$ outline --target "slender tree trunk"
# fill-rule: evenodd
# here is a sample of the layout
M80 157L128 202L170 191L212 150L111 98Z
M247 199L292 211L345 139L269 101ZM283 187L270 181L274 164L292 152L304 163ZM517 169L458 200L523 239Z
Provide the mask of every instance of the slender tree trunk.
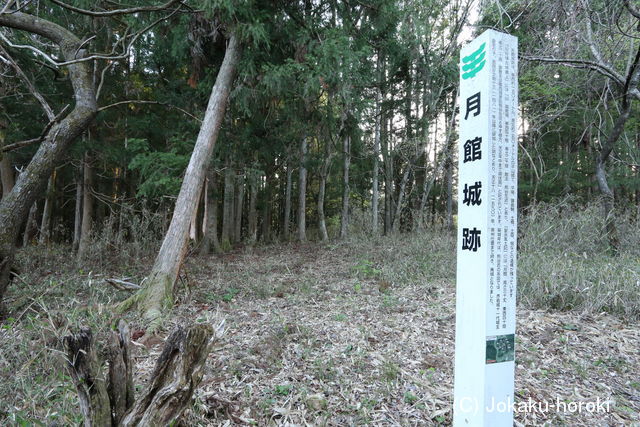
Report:
M636 221L640 223L640 187L636 187L635 193L636 215ZM636 168L635 173L636 178L636 182L640 182L640 168ZM636 147L638 151L639 153L640 151L640 139L639 135L636 135Z
M411 174L411 161L405 168L399 187L397 200L396 207L393 217L392 225L392 229L394 233L398 232L400 228L402 207L404 203L405 191L407 183Z
M81 233L77 257L79 261L86 255L90 242L92 226L94 206L92 193L93 183L93 172L91 164L91 159L89 153L85 152L83 164L83 200Z
M293 169L291 165L289 160L287 163L286 179L285 202L284 214L283 229L283 236L285 241L290 241L290 227L291 213L292 185L292 179Z
M453 230L453 175L454 163L452 157L453 143L447 145L446 176L446 184L447 198L446 203L447 225L448 230ZM451 109L445 112L445 116L447 120L446 138L448 143L450 142L454 124L455 108L456 97L454 96L451 102Z
M379 234L378 220L379 202L379 169L380 147L381 117L381 110L380 99L381 97L379 89L376 89L376 119L374 137L374 150L373 169L372 176L373 174L372 193L372 231L375 236Z
M0 183L2 186L2 198L9 194L15 184L13 168L11 162L9 153L4 153L0 151ZM0 123L0 149L4 146L5 138L5 132Z
M243 213L244 199L245 177L243 170L242 173L236 177L237 185L236 193L235 210L235 228L234 235L237 242L242 242L242 223Z
M351 156L350 151L350 136L345 135L343 139L343 185L342 208L341 219L340 238L346 238L348 233L349 213L350 192L349 179L349 172Z
M60 121L52 126L27 167L18 179L11 192L0 200L0 303L8 286L10 270L15 256L15 246L19 237L20 228L30 208L45 188L49 176L67 153L70 145L81 133L85 131L95 116L97 109L90 62L77 62L68 66L69 77L73 86L75 105L72 111ZM0 14L0 25L26 31L47 38L60 47L63 57L68 60L86 57L86 51L83 47L83 42L65 28L41 18L20 12Z
M620 249L620 242L616 224L615 203L615 198L613 190L609 185L606 173L606 162L613 150L615 144L624 130L625 125L631 113L631 105L624 96L623 107L619 117L616 120L612 129L609 134L604 140L602 147L596 158L595 174L599 189L602 195L605 225L605 230L609 243L610 250L617 255Z
M191 220L190 225L189 236L190 240L192 240L197 243L200 237L200 224L207 221L206 220L202 221L201 216L206 207L205 202L206 204L205 186L206 188L206 177L205 177L200 188L197 198L197 202L193 211Z
M250 185L249 207L248 218L248 231L247 229L248 239L250 244L255 244L257 240L257 209L258 187L258 178L256 170L251 170L249 177Z
M0 153L0 182L2 186L2 198L9 194L14 184L14 177L11 162L8 153Z
M265 174L265 184L263 206L262 238L262 241L266 243L271 241L271 228L272 206L272 188L271 184L272 178L272 174L269 169Z
M203 202L202 203L203 209L201 221L202 239L204 240L208 224L209 217L208 213L209 203L209 182L208 177L205 177L204 183L204 187L202 193L202 198Z
M190 223L189 234L189 239L195 241L197 240L197 224L198 210L199 206L197 205L192 215L192 219Z
M46 192L45 201L41 223L39 241L40 244L47 244L50 242L51 234L51 227L53 207L53 203L55 190L55 185L56 173L55 170L51 176L50 176Z
M189 225L191 214L195 208L206 171L224 116L240 53L240 47L236 37L232 34L229 39L225 56L214 85L204 118L176 203L171 223L148 279L143 289L122 304L120 308L125 309L134 304L144 313L144 317L149 321L151 330L160 325L162 312L173 306L173 288L186 253Z
M220 242L218 238L218 206L217 175L213 164L210 164L208 171L208 182L206 186L208 192L207 196L206 219L206 226L204 229L204 235L201 253L205 254L209 254L212 250L217 253L221 252Z
M318 225L322 242L323 241L328 241L329 238L326 223L324 208L325 201L326 183L330 165L331 163L331 155L328 149L327 149L325 158L321 167L317 207L318 215ZM327 144L328 148L332 144Z
M604 162L603 162L598 155L596 162L596 177L600 191L603 197L603 205L605 224L605 229L609 242L610 248L614 254L618 253L620 244L616 225L614 208L615 206L615 199L613 191L608 183Z
M420 212L426 212L426 205L435 181L445 166L447 161L451 160L453 145L453 141L452 137L455 118L455 114L451 114L446 127L447 131L446 132L444 148L439 157L437 151L437 135L434 135L434 165L435 167L429 179L427 179L426 174L428 163L428 158L426 159L425 166L425 178L420 206ZM457 88L452 97L454 104L457 97ZM437 122L435 127L437 130Z
M424 176L423 185L420 204L419 209L421 213L425 213L426 209L427 202L430 195L430 191L434 181L437 161L437 135L434 134L433 143L434 167L430 168L430 162L429 153L425 153L424 170ZM432 170L430 177L428 173L431 168ZM429 133L427 129L426 133ZM426 220L426 216L424 219Z
M39 202L35 201L29 210L26 223L25 228L23 235L23 240L22 244L24 248L32 242L36 235L37 231L37 219L36 219L38 211L38 203Z
M74 222L74 234L72 248L73 252L77 254L81 237L82 213L83 184L82 166L76 170L76 178L75 176L76 184L75 209Z
M324 210L325 197L326 187L326 182L327 178L326 175L321 175L320 177L318 199L317 203L318 219L318 226L320 234L321 241L328 241L329 239L326 223L325 215Z
M298 217L298 241L306 241L306 187L307 171L306 167L307 145L307 136L301 139L300 150L300 160L299 183Z
M230 156L228 155L225 168L224 181L223 215L221 242L224 250L228 250L230 247L233 240L232 234L234 229L233 224L234 214L234 194L235 184L234 186L235 173L231 165Z
M447 161L446 171L446 183L447 199L446 203L447 223L447 230L453 230L453 163L450 157Z
M393 164L392 153L390 147L390 133L388 127L388 120L385 113L382 143L382 153L384 165L385 191L385 207L384 230L384 234L389 234L392 230L393 191Z

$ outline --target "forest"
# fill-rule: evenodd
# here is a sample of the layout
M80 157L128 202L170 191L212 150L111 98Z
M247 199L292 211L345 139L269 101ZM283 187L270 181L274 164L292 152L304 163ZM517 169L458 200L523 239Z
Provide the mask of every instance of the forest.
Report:
M165 0L1 0L0 13L0 425L450 425L452 418L460 96L460 48L489 28L518 37L518 302L516 352L516 399L603 399L612 404L607 413L517 412L517 425L630 425L640 421L640 116L640 2L636 0Z

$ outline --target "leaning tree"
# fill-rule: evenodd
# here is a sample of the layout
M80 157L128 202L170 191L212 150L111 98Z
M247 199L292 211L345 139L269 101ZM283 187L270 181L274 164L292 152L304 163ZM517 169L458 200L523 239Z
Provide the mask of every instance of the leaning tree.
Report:
M203 122L188 166L182 184L175 206L171 222L144 288L123 303L120 308L126 309L136 305L153 327L158 325L163 311L173 305L173 287L176 281L187 250L190 224L199 201L207 169L224 116L241 51L240 43L234 33L230 33L224 59L213 87Z
M19 233L25 218L36 199L41 196L53 171L63 160L71 145L92 123L98 111L97 89L101 84L97 70L99 65L106 61L105 71L116 61L126 60L129 56L133 45L146 32L170 16L185 9L181 0L171 0L159 6L146 6L116 9L86 10L56 0L52 0L55 6L27 3L22 5L18 2L7 0L0 8L0 53L4 63L10 63L16 70L15 74L38 100L43 107L49 120L44 126L39 137L25 141L5 143L0 154L28 145L40 144L34 156L19 176L10 192L4 195L0 201L0 304L8 286ZM112 50L107 53L94 53L91 46L95 36L77 35L81 28L72 18L58 19L65 13L71 13L76 19L80 16L103 19L138 13L170 11L138 31L127 28L123 37L113 37ZM73 90L73 108L63 107L56 114L33 83L28 80L10 53L19 50L29 51L31 61L43 63L57 71L62 69L67 74ZM56 20L67 22L66 26L58 24Z

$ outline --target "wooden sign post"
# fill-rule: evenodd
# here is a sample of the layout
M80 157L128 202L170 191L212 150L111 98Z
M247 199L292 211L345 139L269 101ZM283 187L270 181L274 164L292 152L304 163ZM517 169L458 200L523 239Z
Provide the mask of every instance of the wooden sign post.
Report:
M518 97L517 74L517 38L489 29L462 49L460 69L460 123L458 205L456 327L454 406L454 426L479 426L496 427L513 425L513 409L516 279L517 198L517 111Z

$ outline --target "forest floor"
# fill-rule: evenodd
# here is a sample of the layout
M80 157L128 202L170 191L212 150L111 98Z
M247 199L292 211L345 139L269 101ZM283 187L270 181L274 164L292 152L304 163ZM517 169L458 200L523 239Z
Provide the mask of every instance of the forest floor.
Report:
M246 248L221 256L192 256L184 267L176 306L166 333L148 337L131 318L136 335L135 353L137 384L141 384L149 374L173 323L226 319L226 332L209 357L204 378L186 420L188 425L450 425L453 381L455 291L453 253L440 251L430 236L398 238L326 244L309 243ZM517 315L516 402L548 402L549 408L515 413L518 425L628 425L640 423L640 324L605 314L536 311L520 308ZM37 420L47 426L54 419L63 425L80 420L73 386L59 364L45 368L59 354L57 340L70 326L61 325L113 317L107 304L126 295L100 283L100 276L76 270L76 288L52 292L51 278L43 279L28 301L0 333L2 345L0 359L0 422L26 426ZM573 411L570 402L600 403L600 412L588 412L589 406ZM76 308L57 306L56 301L71 298ZM86 297L103 301L87 308ZM69 280L69 271L55 280ZM49 270L42 277L59 274Z

